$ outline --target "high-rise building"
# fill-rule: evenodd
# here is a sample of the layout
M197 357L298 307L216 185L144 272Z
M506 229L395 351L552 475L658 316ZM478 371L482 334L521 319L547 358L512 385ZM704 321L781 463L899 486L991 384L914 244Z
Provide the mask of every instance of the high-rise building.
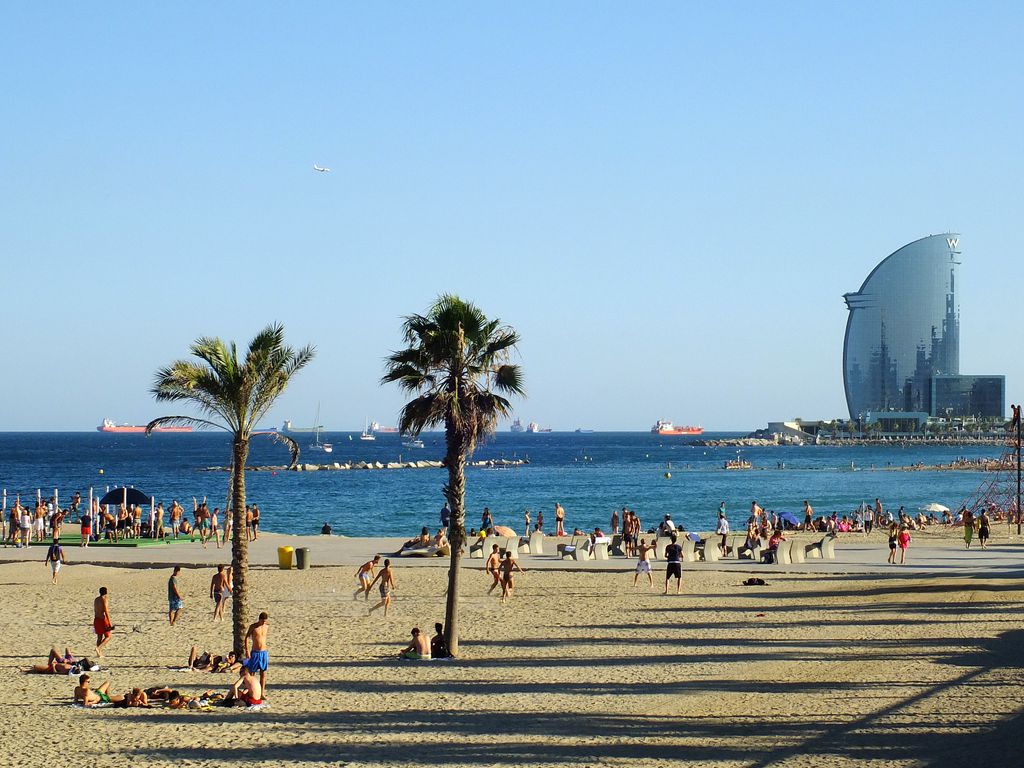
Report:
M1000 419L1005 416L1005 376L968 376L959 374L959 333L960 311L956 288L960 262L959 235L948 233L922 238L897 250L877 265L857 292L843 295L849 311L843 354L844 383L851 420L903 425L923 422L927 417Z
M851 419L861 419L878 412L932 412L932 375L954 375L959 373L959 302L957 295L957 275L960 262L959 234L948 233L923 238L904 246L887 257L874 268L857 292L843 295L849 310L843 353L844 385Z

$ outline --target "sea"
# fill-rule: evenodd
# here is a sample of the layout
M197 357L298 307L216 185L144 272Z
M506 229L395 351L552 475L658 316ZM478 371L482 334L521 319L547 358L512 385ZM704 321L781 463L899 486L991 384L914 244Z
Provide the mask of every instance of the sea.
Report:
M932 445L890 446L707 447L695 445L695 438L661 436L647 432L502 433L479 445L472 459L529 459L528 465L505 468L470 467L467 471L467 527L479 526L483 507L489 507L496 522L522 532L527 509L534 522L543 510L546 529L554 529L554 503L564 505L567 529L608 526L613 509L635 509L646 528L668 514L691 530L713 530L719 502L725 502L734 525L742 524L754 499L766 509L799 513L806 498L818 513L851 513L860 503L880 498L887 507L905 506L910 511L934 501L953 508L974 494L989 475L978 471L900 471L904 467L999 456L1001 447ZM190 510L193 497L224 507L229 473L206 468L230 463L230 438L216 433L138 435L71 432L67 433L0 433L0 483L10 507L16 494L33 499L39 491L45 498L57 491L63 507L77 490L85 497L125 483L166 504L176 498ZM327 521L335 534L350 536L407 536L437 526L447 474L443 468L298 472L247 472L247 499L261 507L263 529L290 534L314 534ZM423 434L424 448L406 448L397 434L380 434L374 442L358 440L358 433L330 432L321 437L335 446L331 456L303 451L302 462L384 462L442 459L445 443L441 433ZM265 436L255 436L250 454L251 465L285 465L288 461L287 448ZM738 457L753 464L750 470L725 470L724 462ZM705 433L703 439L738 437L736 433ZM312 437L298 435L303 449Z

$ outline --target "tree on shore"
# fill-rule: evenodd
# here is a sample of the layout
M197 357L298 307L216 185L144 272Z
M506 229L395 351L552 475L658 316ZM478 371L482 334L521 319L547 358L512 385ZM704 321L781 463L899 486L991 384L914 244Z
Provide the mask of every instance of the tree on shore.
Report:
M243 359L239 359L235 342L226 343L218 338L201 337L192 344L189 352L197 360L179 360L157 371L152 392L158 402L188 402L206 417L168 416L152 420L145 429L148 436L156 427L167 424L181 424L222 429L232 434L232 460L229 484L229 502L232 524L233 605L232 610L233 648L241 658L248 621L248 554L245 512L246 499L245 470L252 433L295 374L311 361L316 351L311 345L298 350L284 345L284 328L278 323L266 327L252 339Z
M418 394L402 408L399 427L403 434L418 435L426 428L444 425L448 481L443 490L451 512L449 540L451 548L445 620L445 637L452 654L457 656L459 648L459 590L461 553L465 538L465 466L478 441L496 428L497 419L511 415L511 404L503 395L524 395L520 366L508 362L519 340L518 332L496 319L489 319L473 304L453 295L444 294L439 297L425 315L410 315L403 320L403 337L407 347L388 356L382 383L397 383L404 391Z

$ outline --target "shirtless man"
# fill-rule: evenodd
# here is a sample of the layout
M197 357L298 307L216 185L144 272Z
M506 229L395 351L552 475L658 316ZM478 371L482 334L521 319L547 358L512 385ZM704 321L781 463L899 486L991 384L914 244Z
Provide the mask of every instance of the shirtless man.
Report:
M211 579L210 590L210 596L215 602L213 614L213 620L222 620L224 607L227 599L225 593L229 596L230 592L228 584L228 578L223 565L217 565L217 571Z
M262 704L265 693L265 688L261 681L257 680L249 668L243 666L239 679L230 687L229 697L237 702L237 706L257 706ZM261 671L261 680L264 675Z
M431 647L429 638L418 627L414 627L411 631L411 642L399 652L398 657L404 660L427 660L431 659Z
M360 594L364 594L366 602L368 600L372 582L375 576L375 568L379 563L381 558L379 554L373 557L373 559L365 563L357 570L356 577L359 583L359 587L354 594L354 600L357 600Z
M502 593L501 600L502 603L511 596L514 589L514 579L513 574L517 569L521 574L526 572L520 567L517 561L513 559L511 551L506 551L504 560L502 560L500 565L501 573Z
M109 693L110 681L105 682L93 690L90 685L90 676L87 674L82 674L79 678L79 683L74 690L74 702L79 703L86 707L90 707L95 706L101 703L118 703L123 701L125 697L122 695L112 695Z
M391 600L391 593L396 587L390 559L385 559L383 568L377 575L371 584L370 588L379 581L381 599L379 603L369 609L370 615L375 610L382 607L384 608L384 616L386 619Z
M265 612L261 612L257 621L248 628L244 641L245 660L243 674L243 680L247 671L252 674L259 672L259 686L254 693L254 698L261 699L266 689L265 677L268 666L268 654L266 641L269 615Z
M556 502L555 507L556 530L555 535L558 536L565 536L564 527L564 522L565 512L561 504Z
M501 562L501 558L498 544L493 544L491 553L489 555L485 565L485 570L487 574L491 575L493 582L487 593L489 596L493 591L501 582L500 574Z
M114 626L110 618L107 594L107 587L100 587L98 596L94 600L94 630L97 636L96 648L98 657L104 657L103 651L110 639Z
M640 539L639 543L636 547L638 558L633 584L634 588L638 583L638 579L641 573L646 573L649 580L649 584L653 589L653 577L651 568L650 553L656 548L653 543L649 545L646 543L646 539Z

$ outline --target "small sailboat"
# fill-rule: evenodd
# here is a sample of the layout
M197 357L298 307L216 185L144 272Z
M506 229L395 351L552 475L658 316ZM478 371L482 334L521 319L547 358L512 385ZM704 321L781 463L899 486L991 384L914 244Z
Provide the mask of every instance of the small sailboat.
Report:
M320 440L321 425L320 424L320 404L318 403L314 425L314 442L308 447L314 451L326 453L333 453L333 447L331 443L322 443Z
M364 423L364 429L360 436L360 440L369 441L374 441L376 438L372 431L369 430L369 423L367 419Z

